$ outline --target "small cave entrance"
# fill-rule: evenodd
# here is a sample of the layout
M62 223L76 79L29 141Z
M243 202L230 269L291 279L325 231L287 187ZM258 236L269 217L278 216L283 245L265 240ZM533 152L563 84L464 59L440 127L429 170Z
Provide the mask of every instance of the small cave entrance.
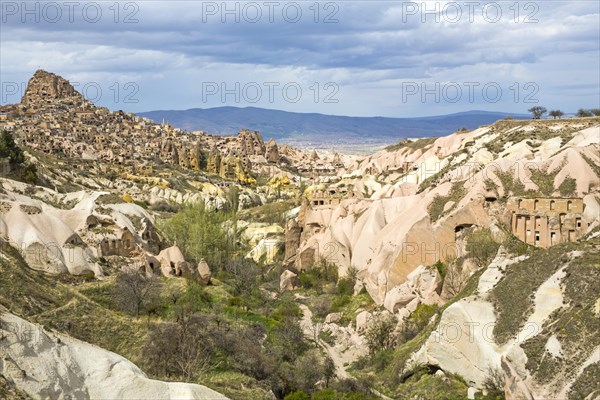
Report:
M403 383L407 381L410 378L414 376L419 378L425 375L434 375L438 371L444 372L439 366L428 364L424 364L400 376L400 382Z
M465 238L464 237L467 231L475 225L471 224L460 224L456 226L455 226L454 230L455 234L455 241L461 240Z

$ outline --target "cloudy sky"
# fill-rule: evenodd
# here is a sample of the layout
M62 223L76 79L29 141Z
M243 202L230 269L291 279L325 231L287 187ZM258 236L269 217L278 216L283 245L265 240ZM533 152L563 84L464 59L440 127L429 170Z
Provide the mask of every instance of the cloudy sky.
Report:
M293 111L344 115L405 117L444 114L477 109L522 113L535 104L572 113L581 107L600 109L600 3L596 0L568 1L437 2L365 1L173 1L27 2L0 1L0 69L2 104L18 102L28 78L39 68L59 74L73 82L87 97L108 108L135 111L218 107L223 105L264 107Z

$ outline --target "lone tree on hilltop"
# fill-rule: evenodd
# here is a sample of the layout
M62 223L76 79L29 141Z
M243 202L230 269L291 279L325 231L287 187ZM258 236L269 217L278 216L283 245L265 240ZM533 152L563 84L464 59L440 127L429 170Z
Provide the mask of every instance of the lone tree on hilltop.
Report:
M558 118L560 119L564 114L565 113L560 110L551 110L549 113L549 115L553 117L554 119Z
M536 106L529 109L528 110L532 115L533 119L540 119L547 111L547 109L545 107L541 106Z

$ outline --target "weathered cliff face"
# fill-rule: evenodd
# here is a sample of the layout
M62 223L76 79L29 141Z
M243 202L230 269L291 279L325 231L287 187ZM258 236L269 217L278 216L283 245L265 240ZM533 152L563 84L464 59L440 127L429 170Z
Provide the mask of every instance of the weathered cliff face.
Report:
M529 256L507 258L501 248L493 262L487 267L478 280L478 286L473 294L449 306L443 313L435 329L412 359L413 363L437 366L448 372L461 374L471 386L482 388L494 371L504 378L507 398L522 399L553 398L570 399L598 397L598 387L594 383L600 357L600 341L595 333L599 326L598 287L598 236L578 244L574 252L575 244L565 243L553 249L541 250Z
M464 250L462 233L465 228L499 226L507 232L511 231L511 213L506 211L505 203L510 196L547 197L571 196L583 199L585 206L582 217L582 235L598 225L598 217L592 213L598 209L600 128L596 120L585 123L514 121L506 127L503 121L491 127L484 127L468 133L458 133L438 139L420 148L403 147L395 151L382 151L359 163L355 171L343 177L343 184L353 184L368 196L343 199L340 204L311 205L299 223L303 231L295 262L297 269L310 267L318 257L338 264L342 273L351 266L356 267L369 293L377 303L382 304L391 290L405 281L407 276L419 265L430 265L439 260L462 255ZM369 184L368 173L373 173L381 183Z
M2 343L0 347L0 373L11 383L35 399L44 399L48 398L63 400L74 398L83 399L98 399L102 398L121 399L156 398L165 399L227 399L222 395L202 385L173 382L164 382L150 379L135 365L119 355L62 334L48 332L38 325L33 324L0 309L0 335Z

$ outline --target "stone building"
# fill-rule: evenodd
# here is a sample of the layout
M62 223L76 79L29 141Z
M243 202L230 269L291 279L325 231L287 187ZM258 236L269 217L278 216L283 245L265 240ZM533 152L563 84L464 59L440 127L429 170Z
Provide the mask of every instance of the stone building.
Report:
M330 188L314 190L311 195L310 202L311 206L315 207L320 206L331 206L340 204L342 200L354 197L354 191L348 191L348 189L344 187L330 187Z
M129 257L134 253L137 247L133 234L126 228L122 230L106 236L100 243L100 255L103 257L117 255L115 256Z
M511 218L511 232L519 239L529 244L546 248L564 242L574 241L584 235L587 230L588 224L583 215L584 207L583 199L579 198L521 198L515 197L508 200L507 208Z

